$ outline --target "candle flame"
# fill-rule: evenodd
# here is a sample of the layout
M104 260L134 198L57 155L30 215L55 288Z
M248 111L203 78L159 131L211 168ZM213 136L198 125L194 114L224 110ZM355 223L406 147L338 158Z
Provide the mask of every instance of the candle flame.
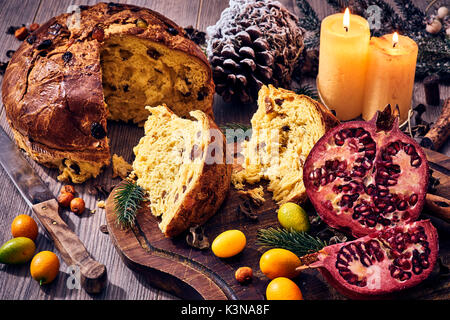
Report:
M346 8L345 13L344 11L343 22L343 26L346 30L347 31L348 31L350 23L350 15L349 8Z
M396 32L395 31L392 38L393 46L394 48L398 43L399 39L398 37L398 33Z

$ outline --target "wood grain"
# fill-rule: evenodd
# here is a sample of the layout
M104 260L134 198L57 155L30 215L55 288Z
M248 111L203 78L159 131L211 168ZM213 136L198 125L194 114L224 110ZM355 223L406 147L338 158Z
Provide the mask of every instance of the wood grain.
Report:
M104 291L99 295L90 295L82 290L69 290L65 283L69 279L68 266L62 263L59 276L52 284L41 288L29 275L28 266L0 266L0 281L5 289L0 291L0 299L172 299L176 297L149 285L145 276L138 272L133 272L124 264L117 253L109 236L99 231L100 226L106 224L104 209L97 208L98 197L92 195L88 192L96 183L109 187L120 181L111 177L111 169L107 168L97 179L76 187L79 194L85 201L88 209L96 210L94 214L88 210L83 216L79 217L66 211L62 212L62 219L80 238L94 258L107 266L109 281ZM97 0L5 0L0 2L0 61L6 61L6 51L17 49L20 44L14 37L5 33L6 29L12 25L29 24L33 22L43 23L51 17L66 11L70 4L94 4ZM164 14L182 26L194 25L203 30L209 25L214 24L219 17L221 12L228 4L228 0L115 0L115 2L127 2L148 7ZM4 171L0 169L0 179L2 186L0 193L0 229L0 243L10 240L10 224L16 215L31 212ZM124 156L127 161L133 160L132 148L143 134L143 130L132 125L113 123L108 123L108 129L113 153ZM220 97L216 95L214 106L215 117L219 124L234 122L248 123L255 108L223 103ZM58 173L30 161L31 164L49 186L54 195L58 195L61 185L56 179ZM443 100L450 95L450 87L440 85L441 106L429 107L423 119L433 122L439 115ZM325 0L308 0L321 18L333 12ZM46 237L41 227L36 249L56 251L52 241ZM417 81L415 85L413 105L425 102L423 85ZM5 118L4 109L0 109L0 125L10 134L10 130ZM281 0L287 7L295 11L295 0ZM438 150L450 156L450 142ZM415 1L422 7L426 6L427 0ZM315 84L314 79L305 79L306 83Z
M61 218L59 214L59 206L56 199L53 199L33 205L33 210L41 223L47 231L60 255L67 265L73 265L79 268L80 274L80 284L87 292L96 294L102 292L107 282L107 273L105 265L94 260L87 251L84 245L77 236L67 225Z
M124 262L132 269L145 274L152 285L166 290L182 298L198 296L204 299L241 299L260 300L265 298L265 289L270 280L259 271L259 258L265 250L256 244L257 233L259 229L279 225L276 213L279 206L271 199L271 194L265 190L265 202L254 210L257 220L251 220L238 209L244 200L236 189L231 188L226 199L217 213L204 225L205 235L211 242L216 236L226 230L235 229L241 230L245 234L247 241L244 251L235 257L224 259L216 257L211 250L199 250L188 245L186 239L188 231L173 239L166 238L159 229L157 220L146 208L137 213L137 222L134 229L124 230L117 225L113 191L107 200L106 213L108 229L114 243ZM346 299L339 294L314 270L304 270L295 280L301 288L304 298L308 300L323 299ZM445 293L444 289L450 287L450 280L440 279L438 266L435 271L425 282L410 290L392 295L392 299L407 298L411 296L428 298L445 299L450 296L450 292ZM251 283L242 286L234 279L234 272L241 266L251 267L255 272ZM450 250L448 237L440 240L441 256L447 256ZM450 166L443 162L440 154L431 152L428 157L429 161L438 162L450 170ZM450 192L450 181L445 181L441 186L441 192ZM441 213L429 208L426 212L432 216L442 218ZM427 290L430 283L435 283L440 289L435 291ZM309 215L315 215L312 206L304 205ZM184 290L178 290L184 283Z

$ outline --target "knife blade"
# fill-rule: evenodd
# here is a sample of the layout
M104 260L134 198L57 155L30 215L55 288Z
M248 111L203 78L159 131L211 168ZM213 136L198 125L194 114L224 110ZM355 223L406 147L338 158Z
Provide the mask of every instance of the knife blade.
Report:
M52 193L43 182L24 157L21 152L11 141L3 129L0 127L0 163L24 199L30 207L38 203L46 201L54 198Z
M79 238L66 224L59 215L59 205L53 194L30 165L22 153L11 140L3 129L0 126L0 163L3 168L12 181L23 198L35 214L41 224L46 230L54 242L55 246L60 253L67 266L79 266L81 286L89 293L98 293L103 289L106 283L106 267L92 258Z

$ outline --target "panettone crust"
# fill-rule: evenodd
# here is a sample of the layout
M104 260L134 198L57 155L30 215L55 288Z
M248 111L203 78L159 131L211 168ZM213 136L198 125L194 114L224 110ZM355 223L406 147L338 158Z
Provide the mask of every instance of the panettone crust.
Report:
M110 153L106 134L96 138L91 135L92 125L97 122L106 132L108 111L104 103L100 54L102 43L117 34L135 37L155 42L185 53L204 64L209 71L208 95L204 99L209 101L210 109L205 111L212 118L212 103L214 88L211 71L206 56L196 44L185 37L184 30L162 15L148 9L124 4L100 3L93 6L80 6L81 11L80 28L72 28L67 19L75 17L69 13L52 18L29 36L19 48L11 59L3 79L2 96L7 118L13 131L18 144L36 160L42 163L55 166L58 159L67 159L89 162L101 166L109 163ZM147 28L138 27L137 19L143 20L148 24ZM97 35L97 28L105 30L104 34Z
M164 233L166 237L174 237L190 227L204 224L210 218L216 213L227 196L231 181L232 168L231 164L226 163L226 140L224 136L223 140L224 144L222 149L223 155L223 163L216 163L208 164L203 161L203 167L198 179L194 186L185 196L175 215L175 217L166 227ZM208 127L208 131L213 130L220 131L216 124L207 115ZM214 144L209 144L205 154L210 154L214 148Z
M146 134L134 149L136 157L133 166L134 170L132 174L136 176L138 184L148 192L149 205L145 206L144 210L162 218L159 226L166 237L175 237L190 227L201 225L215 214L227 196L231 181L232 163L227 163L226 144L226 138L212 119L201 111L191 111L191 117L200 125L192 133L204 143L197 141L199 149L193 148L197 152L189 151L191 147L187 135L182 153L191 155L188 162L181 162L176 172L170 172L168 161L152 165L149 170L147 161L143 161L141 157L157 159L156 155L149 152L159 153L161 146L153 145L159 133L165 136L165 146L172 150L166 154L171 154L178 138L180 127L170 126L170 132L165 132L159 127L153 131L147 131L149 127L154 128L154 121L151 117L157 117L159 123L173 123L177 118L170 109L165 106L160 106L155 108L149 108L151 115L146 125ZM167 180L169 175L183 176L180 166L185 166L194 172L188 181L178 180L173 190L161 190L159 184L149 181L149 177L160 177L156 170L164 170L164 179ZM157 194L160 190L167 195L166 198L170 199L171 194L178 193L173 206L164 210L158 203ZM183 134L191 132L184 125ZM152 205L156 207L154 212L152 208ZM180 155L181 159L186 159ZM152 171L150 175L148 171Z

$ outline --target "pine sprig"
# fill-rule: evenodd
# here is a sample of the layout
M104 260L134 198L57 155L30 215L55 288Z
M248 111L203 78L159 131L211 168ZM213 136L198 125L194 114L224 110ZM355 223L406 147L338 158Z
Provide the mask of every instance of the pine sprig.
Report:
M222 125L219 126L219 127L224 133L228 129L232 130L236 130L240 129L244 131L251 129L251 125L249 124L236 123L232 122L234 123L229 123Z
M305 95L315 100L318 100L319 98L317 91L313 86L307 84L293 90L298 94L303 95Z
M141 206L141 204L144 199L145 195L145 190L134 182L127 180L122 184L118 187L115 196L114 194L115 212L118 224L124 227L130 227L134 226L137 211Z
M296 3L301 12L302 16L302 20L301 18L299 22L300 27L301 27L308 31L312 31L317 30L320 26L320 21L317 15L310 5L308 1L306 0L296 0Z
M327 245L326 242L316 237L311 236L305 232L300 232L293 230L288 230L280 228L276 228L270 227L271 228L257 230L257 240L256 244L264 248L280 248L288 250L300 257L312 253L319 251Z

